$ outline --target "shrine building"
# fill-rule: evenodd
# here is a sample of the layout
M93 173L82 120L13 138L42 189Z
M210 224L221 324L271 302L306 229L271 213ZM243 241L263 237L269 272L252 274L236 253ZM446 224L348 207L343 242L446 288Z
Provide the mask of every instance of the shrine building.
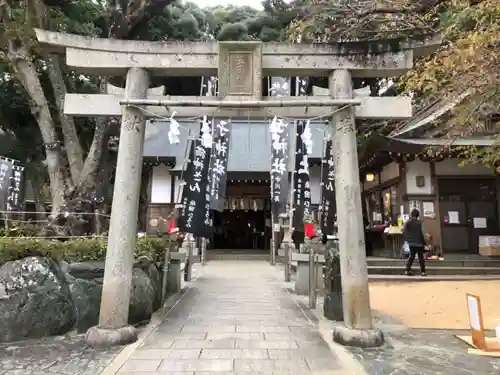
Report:
M451 140L443 136L444 125L436 126L436 120L446 116L456 104L442 101L425 112L414 117L389 137L373 136L364 148L359 150L359 159L363 209L368 225L367 234L370 244L375 250L369 254L396 257L384 236L384 231L389 220L395 222L401 213L408 214L412 208L420 209L426 232L431 234L438 253L461 258L478 255L481 236L496 236L500 234L500 180L495 170L476 164L461 165L464 156L453 148L492 146L494 130L488 126L481 132L466 138ZM209 247L213 249L251 249L267 251L271 235L270 212L270 165L271 149L268 121L232 119L232 133L229 154L225 211L216 212L214 218L216 234ZM187 131L181 132L181 143L169 146L165 120L155 120L148 123L144 152L144 158L154 164L149 183L148 217L166 217L181 199L180 181L187 140ZM318 215L321 190L321 160L325 152L325 121L317 120L311 123L314 147L309 159L310 168L311 200L314 215ZM181 125L195 133L199 131L199 123L180 121ZM434 147L447 148L448 152L432 156L425 151ZM288 171L293 171L290 157ZM321 95L321 88L314 95Z
M231 121L231 139L228 159L226 200L223 212L214 212L213 217L216 233L209 247L219 249L246 249L261 250L268 253L271 239L271 211L270 190L271 144L268 121L236 119ZM181 200L183 169L189 128L194 135L199 132L199 123L179 120L181 127L180 144L169 144L167 131L168 125L164 120L148 122L144 150L144 159L154 164L150 178L148 216L152 218L157 217L166 217ZM325 133L327 126L324 121L315 121L310 124L314 145L312 154L308 156L312 208L316 215L320 201L321 159L325 152ZM292 158L289 158L288 171L292 173L293 167ZM289 139L293 138L289 132ZM151 232L155 229L147 228Z

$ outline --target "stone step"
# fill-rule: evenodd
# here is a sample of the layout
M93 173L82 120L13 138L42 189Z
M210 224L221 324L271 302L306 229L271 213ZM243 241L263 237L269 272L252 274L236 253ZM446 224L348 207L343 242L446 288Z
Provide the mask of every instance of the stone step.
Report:
M500 259L487 259L481 260L479 259L477 260L427 260L426 263L429 267L439 266L437 267L482 267L484 268L491 267L500 268ZM382 266L404 266L407 260L393 259L376 259L370 258L367 260L368 266L384 267Z
M498 280L500 279L500 275L429 275L425 277L420 276L417 271L417 273L410 277L403 274L393 275L369 275L369 282L371 283L384 282L382 283L393 282L421 282L444 281L459 281Z
M500 275L500 267L447 267L429 266L426 271L428 275ZM368 273L371 275L396 275L404 273L404 263L399 266L368 266ZM418 273L418 263L416 260L413 265L413 269L414 273Z
M240 260L248 260L265 261L269 261L269 254L256 254L240 252L240 253L233 252L229 253L213 253L207 252L207 261L214 260L227 260L231 261Z

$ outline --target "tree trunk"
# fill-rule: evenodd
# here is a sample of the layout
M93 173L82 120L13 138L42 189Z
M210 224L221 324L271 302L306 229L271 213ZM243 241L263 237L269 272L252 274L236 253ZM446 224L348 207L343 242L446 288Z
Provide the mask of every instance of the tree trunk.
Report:
M75 190L76 195L88 196L89 200L91 195L95 195L96 191L96 185L98 181L98 175L102 165L107 142L108 142L110 130L113 126L119 125L119 118L98 117L96 120L96 125L91 145L83 166L83 168L79 179L75 181L76 185ZM100 87L100 93L107 94L107 78L101 78Z
M45 62L46 61L48 72L58 109L64 141L64 146L68 160L72 180L74 185L78 182L84 165L83 160L83 153L73 119L73 118L64 114L64 105L65 95L67 91L60 65L59 56L52 54L47 54Z
M9 48L8 58L12 65L16 71L17 75L32 101L31 106L31 112L37 121L45 147L47 168L50 181L50 187L52 198L52 215L56 216L65 204L65 195L66 189L65 178L62 170L60 149L61 145L57 137L56 128L50 112L48 103L45 97L35 66L31 61L31 57L24 47L15 48L14 43L10 43Z
M143 166L141 177L141 182L139 202L138 221L138 230L143 232L147 232L147 219L148 207L150 191L150 182L152 171L152 167L148 166Z

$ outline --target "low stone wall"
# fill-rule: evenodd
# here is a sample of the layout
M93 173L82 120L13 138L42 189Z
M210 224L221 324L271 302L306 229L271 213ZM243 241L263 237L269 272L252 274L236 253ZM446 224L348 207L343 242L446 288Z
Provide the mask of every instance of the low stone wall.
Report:
M310 273L309 258L309 254L301 253L292 253L291 261L295 263L296 262L295 270L296 274L295 287L295 292L300 295L309 295L309 277ZM316 265L316 287L319 295L324 295L323 267L325 262L323 254L318 254Z
M23 259L5 263L0 268L0 342L9 342L23 339L62 334L75 329L81 334L98 323L104 271L104 262L57 263L50 259L41 257L28 257ZM129 315L129 324L135 324L149 321L153 312L161 306L162 273L157 265L146 258L139 258L134 264Z

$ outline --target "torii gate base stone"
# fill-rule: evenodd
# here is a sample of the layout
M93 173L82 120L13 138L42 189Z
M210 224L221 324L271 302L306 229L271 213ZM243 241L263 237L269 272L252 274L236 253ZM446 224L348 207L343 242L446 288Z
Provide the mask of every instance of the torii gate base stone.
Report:
M67 66L84 73L105 76L127 75L124 100L115 95L92 95L66 94L65 114L89 116L122 114L119 149L99 323L87 332L87 342L93 346L106 346L130 343L138 337L135 328L128 326L128 320L133 254L136 238L138 203L146 116L140 108L144 105L169 106L168 110L177 112L177 117L198 116L213 112L213 108L202 108L209 100L225 102L217 116L267 118L267 111L260 107L272 106L276 115L298 118L308 118L329 113L343 103L361 106L345 108L333 116L331 124L335 143L336 194L343 297L344 327L337 328L333 335L334 340L343 344L365 347L381 345L384 341L383 332L372 327L361 203L355 125L354 118L411 118L411 100L407 98L353 98L352 77L388 77L400 75L413 66L413 58L437 47L440 43L419 42L401 43L395 52L388 46L377 44L371 52L359 44L293 45L282 43L238 42L166 43L89 38L37 30L38 41L66 54ZM304 98L262 98L262 76L329 76L330 101L313 97L306 98L311 104L289 104L295 100L300 101ZM172 97L146 98L151 76L208 76L218 75L220 98ZM147 107L147 111L168 116L167 109L159 107ZM274 100L288 103L288 105L266 103Z

